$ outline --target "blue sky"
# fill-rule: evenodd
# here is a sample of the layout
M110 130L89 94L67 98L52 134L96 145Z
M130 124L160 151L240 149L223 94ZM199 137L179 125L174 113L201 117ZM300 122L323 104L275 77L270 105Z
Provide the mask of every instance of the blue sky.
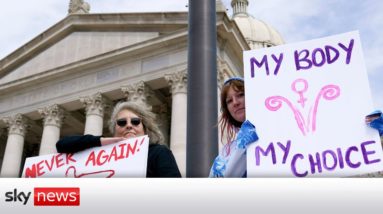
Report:
M298 42L351 31L359 30L361 38L375 108L383 110L383 9L383 1L378 0L274 0L249 0L249 8L248 12L257 18L268 23L280 32L286 43ZM32 1L18 0L4 1L0 9L0 25L1 29L0 40L0 58L4 57L62 19L67 15L69 0L36 0ZM141 1L133 0L84 0L90 4L92 13L135 12L160 11L187 11L187 0L145 0ZM231 14L230 0L222 0L228 10L228 14Z

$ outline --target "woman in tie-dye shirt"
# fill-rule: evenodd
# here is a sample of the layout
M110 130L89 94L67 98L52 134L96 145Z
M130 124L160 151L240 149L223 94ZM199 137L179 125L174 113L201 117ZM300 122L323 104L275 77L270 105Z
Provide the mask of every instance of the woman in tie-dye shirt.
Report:
M244 82L243 78L235 77L225 81L221 91L221 116L220 120L221 128L221 135L227 137L221 141L226 141L226 143L218 156L213 163L209 177L246 177L246 149L249 144L256 141L258 137L255 131L255 127L248 121L246 121L245 102Z
M221 116L220 120L221 128L221 136L226 136L226 138L223 137L222 141L226 141L223 148L217 158L215 159L211 169L209 177L247 177L246 168L247 170L246 161L246 150L249 145L257 141L258 139L254 125L246 120L245 104L244 79L236 76L225 81L221 91ZM383 116L381 111L375 111L368 115L367 115L365 120L366 124L378 130L380 135L383 136Z

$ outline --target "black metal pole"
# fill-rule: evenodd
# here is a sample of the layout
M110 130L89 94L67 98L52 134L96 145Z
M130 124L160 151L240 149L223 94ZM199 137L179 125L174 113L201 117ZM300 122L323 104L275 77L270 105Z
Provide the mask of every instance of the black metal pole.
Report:
M188 83L187 116L187 166L186 170L187 177L207 177L213 160L218 152L218 146L217 111L217 79L216 50L216 0L189 0L188 59Z

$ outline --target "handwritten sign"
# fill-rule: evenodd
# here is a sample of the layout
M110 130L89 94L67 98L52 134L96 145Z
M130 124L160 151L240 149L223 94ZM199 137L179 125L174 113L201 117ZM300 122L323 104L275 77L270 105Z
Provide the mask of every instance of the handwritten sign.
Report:
M27 178L46 177L73 177L77 178L82 177L99 177L103 178L118 177L146 177L146 171L149 141L148 136L142 136L144 137L133 138L122 141L118 143L105 146L88 149L74 154L69 154L61 153L27 158L24 167L22 176Z
M244 52L244 69L247 119L255 125L260 140L247 149L247 155L248 177L271 176L294 177L319 176L336 177L356 175L383 170L383 155L381 143L377 131L367 126L364 121L364 117L373 110L372 101L358 31L294 44Z

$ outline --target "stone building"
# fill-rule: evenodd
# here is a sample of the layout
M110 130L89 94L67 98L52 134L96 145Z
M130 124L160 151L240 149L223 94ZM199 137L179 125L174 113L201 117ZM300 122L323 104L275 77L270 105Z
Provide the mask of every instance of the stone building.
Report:
M63 19L0 61L0 155L1 177L19 177L26 157L55 153L55 144L58 139L70 135L91 134L108 136L107 122L112 105L122 100L136 100L142 102L155 112L166 141L175 156L181 172L185 177L186 157L187 62L188 13L184 12L132 13L97 14L89 13L90 6L86 2L71 0L67 16ZM274 46L284 43L282 38L277 31L265 23L248 14L248 0L232 0L233 16L229 17L222 2L217 0L217 50L218 86L222 85L222 81L229 76L242 75L242 51L251 49Z

